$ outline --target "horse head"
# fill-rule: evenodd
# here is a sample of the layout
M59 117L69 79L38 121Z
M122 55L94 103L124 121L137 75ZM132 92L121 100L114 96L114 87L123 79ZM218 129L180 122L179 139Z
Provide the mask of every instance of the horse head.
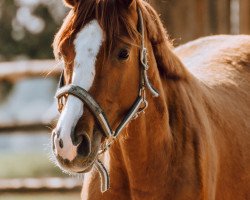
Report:
M61 87L57 95L61 112L57 125L52 134L53 151L59 166L65 171L71 173L82 173L91 170L98 156L101 146L108 140L116 138L126 125L147 107L147 102L145 98L145 90L149 90L155 96L159 95L151 85L148 78L154 73L154 68L148 70L148 65L147 54L152 55L152 49L146 50L149 42L145 35L142 14L137 5L139 1L133 0L118 0L114 1L108 0L103 1L87 0L83 1L71 0L65 0L65 3L71 7L71 9L61 29L56 36L54 43L54 51L57 58L62 60L64 64L64 70L61 79Z

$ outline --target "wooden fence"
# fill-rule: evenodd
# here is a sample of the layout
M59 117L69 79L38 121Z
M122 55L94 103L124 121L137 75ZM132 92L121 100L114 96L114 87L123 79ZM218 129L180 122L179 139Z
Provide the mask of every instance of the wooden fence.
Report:
M74 178L61 178L57 177L45 178L28 178L2 179L0 176L0 195L6 193L38 193L47 192L45 193L53 192L77 192L80 194L82 180ZM0 84L3 82L10 82L15 85L19 80L25 79L40 78L53 78L58 79L60 74L61 68L54 61L50 60L46 60L42 61L28 61L12 62L0 63ZM47 124L42 121L34 123L29 123L20 121L18 125L14 122L9 124L4 124L0 123L0 134L19 134L20 132L36 134L41 130L46 130L45 133L49 132L48 131ZM17 98L16 101L20 101Z
M46 192L46 193L53 192L51 193L58 192L78 192L80 195L81 187L82 187L81 180L77 180L76 178L57 178L53 177L55 178L33 178L13 179L0 179L0 194L7 193L12 193L10 194L17 193L39 193Z
M0 63L0 84L4 84L8 83L14 85L19 81L24 79L41 78L55 78L55 79L59 78L60 73L62 68L53 60L35 60L31 61L26 61L8 62L4 62ZM16 133L19 131L28 132L26 133L42 130L48 130L47 126L48 127L51 122L50 118L47 120L39 121L35 122L22 120L17 122L13 121L7 122L9 123L4 123L0 122L0 133ZM0 97L4 98L2 97L4 93L0 87L0 93L1 91ZM6 101L10 100L10 98L7 98ZM17 103L20 99L16 99ZM0 101L0 103L7 103ZM6 109L5 112L9 112ZM23 92L28 92L27 90Z
M250 34L250 0L240 0L240 33L246 34Z
M6 62L1 62L0 65L0 81L5 80L14 82L20 79L21 78L42 77L47 78L45 77L55 76L59 75L62 68L60 68L59 64L52 60L33 60L31 61L26 61Z
M232 33L233 27L235 24L232 17L236 17L236 21L237 19L236 26L237 32L246 34L250 34L250 0L182 0L148 0L156 9L160 14L161 18L165 25L171 38L175 40L177 45L200 37L209 35L218 34L228 34Z

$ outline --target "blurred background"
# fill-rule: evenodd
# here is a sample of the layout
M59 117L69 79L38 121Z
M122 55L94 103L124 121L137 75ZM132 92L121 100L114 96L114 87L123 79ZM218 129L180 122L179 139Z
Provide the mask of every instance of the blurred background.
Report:
M81 179L64 175L50 160L50 128L57 115L56 103L53 97L55 92L60 71L60 66L53 61L53 55L51 45L54 35L59 28L68 10L63 5L60 0L0 0L0 200L46 200L50 199L57 200L73 200L80 199ZM217 34L250 34L250 0L149 0L160 14L171 38L176 46L203 36Z

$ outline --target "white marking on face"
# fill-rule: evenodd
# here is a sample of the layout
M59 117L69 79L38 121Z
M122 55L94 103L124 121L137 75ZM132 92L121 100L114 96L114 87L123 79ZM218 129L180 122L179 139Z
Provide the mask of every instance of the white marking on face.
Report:
M96 19L88 24L78 33L74 42L75 50L76 55L75 56L73 73L72 80L72 84L79 86L83 88L88 91L91 87L94 81L95 75L95 66L96 58L99 52L104 38L102 30ZM77 98L71 95L68 99L59 119L56 130L60 130L60 137L63 141L64 145L63 149L59 147L59 142L55 140L56 153L65 159L72 161L75 157L77 153L77 147L73 145L71 139L70 135L73 129L74 130L76 125L83 113L83 103Z

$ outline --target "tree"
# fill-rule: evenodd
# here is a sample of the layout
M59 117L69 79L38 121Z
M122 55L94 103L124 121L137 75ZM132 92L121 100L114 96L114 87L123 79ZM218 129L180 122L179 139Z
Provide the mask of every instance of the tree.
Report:
M61 1L53 0L38 0L33 2L25 0L1 0L0 5L0 60L11 60L20 58L37 59L43 59L52 58L53 56L51 45L54 35L60 26L64 17L66 13L66 9L62 5Z

